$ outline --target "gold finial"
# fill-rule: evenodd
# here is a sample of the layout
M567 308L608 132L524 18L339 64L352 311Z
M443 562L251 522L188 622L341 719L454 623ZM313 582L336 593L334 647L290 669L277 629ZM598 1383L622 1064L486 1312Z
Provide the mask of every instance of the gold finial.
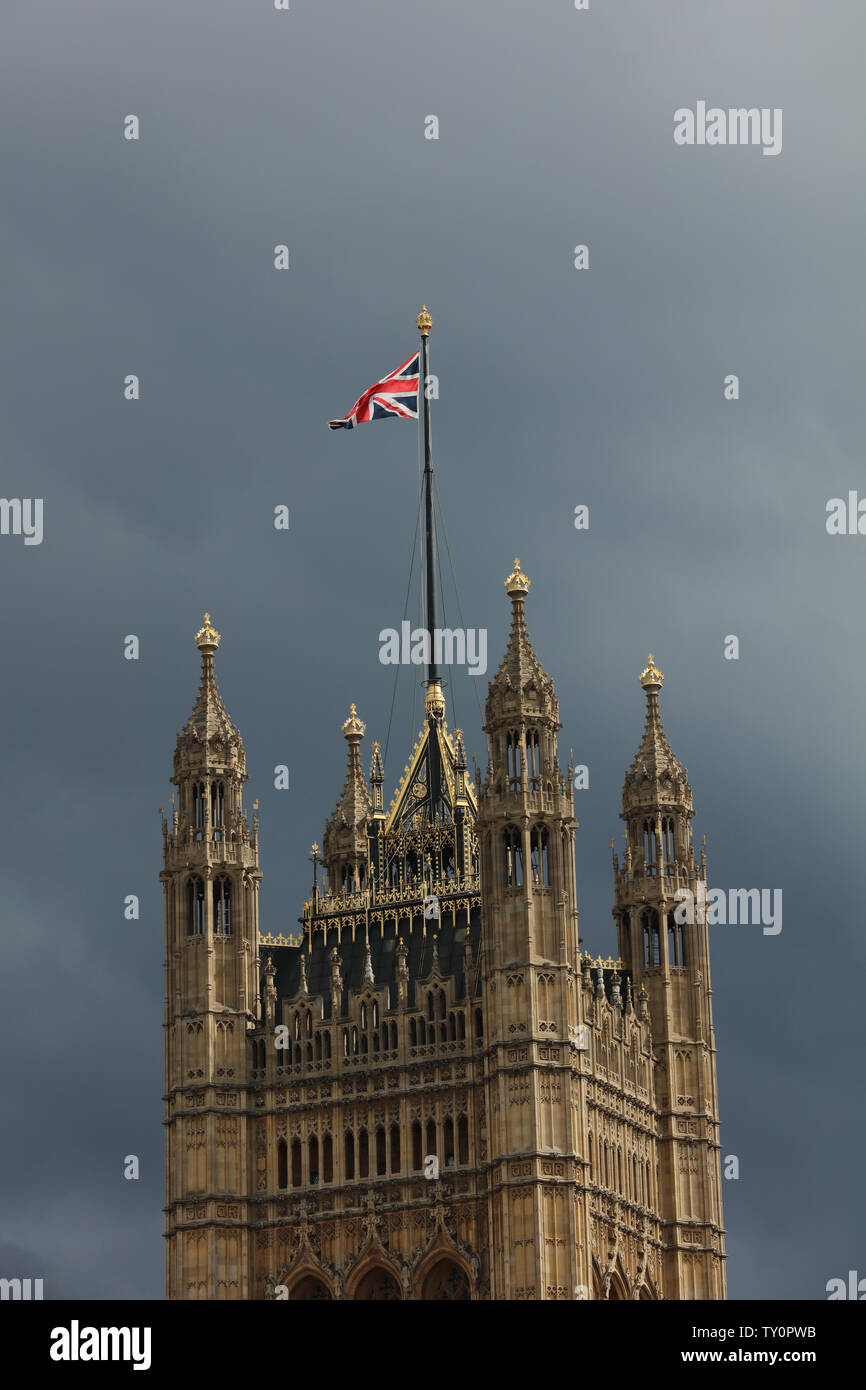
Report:
M342 733L347 739L358 738L362 738L365 733L366 725L359 719L354 702L350 707L349 716L342 726Z
M446 710L446 703L441 683L434 683L427 686L425 698L425 712L437 718L443 717Z
M653 654L649 653L648 665L642 672L639 679L642 686L645 690L660 690L662 684L664 680L663 674L655 667Z
M422 312L418 315L416 322L418 328L424 337L428 336L430 328L432 327L433 322L432 318L427 309L426 305L422 305Z
M521 571L519 559L515 557L513 570L503 583L510 597L525 596L529 589L532 581Z
M205 651L215 651L219 644L220 640L220 634L212 627L210 613L204 613L204 625L198 632L195 637L196 643L200 650Z
M318 856L319 851L319 847L318 843L314 842L311 847L310 853L308 857L312 859Z

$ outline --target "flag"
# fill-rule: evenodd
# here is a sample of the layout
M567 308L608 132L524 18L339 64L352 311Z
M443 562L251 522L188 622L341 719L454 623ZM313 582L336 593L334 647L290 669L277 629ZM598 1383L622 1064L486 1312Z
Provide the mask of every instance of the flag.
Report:
M358 424L389 417L418 419L419 361L421 354L417 351L398 368L366 390L345 418L329 421L329 429L352 429Z

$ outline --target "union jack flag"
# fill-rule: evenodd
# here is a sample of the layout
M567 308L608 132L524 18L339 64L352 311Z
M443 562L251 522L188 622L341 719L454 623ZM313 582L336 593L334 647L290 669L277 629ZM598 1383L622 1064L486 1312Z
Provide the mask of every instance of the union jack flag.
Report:
M398 368L366 390L345 418L329 421L329 429L352 429L358 424L389 417L418 419L419 362L421 354L417 351Z

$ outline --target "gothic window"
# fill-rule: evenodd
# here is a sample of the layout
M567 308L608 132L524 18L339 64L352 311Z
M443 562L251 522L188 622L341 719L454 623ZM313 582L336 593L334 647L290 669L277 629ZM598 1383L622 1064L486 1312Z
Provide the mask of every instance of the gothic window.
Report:
M672 875L674 871L674 820L670 817L664 817L662 821L662 841L666 875Z
M678 925L677 931L679 946L679 964L684 967L687 963L686 959L685 940L685 929L684 925Z
M426 1044L426 1026L424 1018L420 1018L418 1021L418 1040L420 1045L422 1046Z
M428 1020L432 1020L434 1016L434 997L432 992L429 992L427 998L427 1016Z
M352 1131L346 1130L344 1137L344 1176L346 1180L353 1180L355 1175L355 1153L354 1136Z
M301 1155L301 1144L300 1139L296 1138L292 1140L291 1149L291 1181L292 1187L300 1187L302 1180Z
M329 1032L326 1032L324 1036L325 1046L325 1057L329 1062L331 1058L331 1037Z
M221 875L214 880L213 887L213 910L214 932L218 935L231 935L231 882L227 876Z
M333 1143L331 1133L326 1133L323 1138L322 1147L322 1181L330 1184L333 1180Z
M373 1036L372 1045L374 1054L379 1052L379 1035L378 1031L374 1031Z
M672 966L678 966L682 964L678 952L678 938L676 925L673 912L668 914L668 963Z
M444 1125L444 1162L446 1167L453 1167L455 1163L454 1128L453 1120L450 1116L446 1118Z
M507 767L510 789L519 790L521 782L521 738L519 732L513 733L509 732L506 736L506 747Z
M409 1023L409 1034L410 1046L414 1047L417 1046L417 1024L416 1019L412 1017Z
M431 1118L427 1123L426 1130L426 1154L435 1156L438 1152L436 1140L436 1124Z
M469 1164L469 1145L468 1120L466 1114L461 1114L458 1120L457 1132L458 1142L457 1163L462 1166Z
M348 1057L350 1055L349 1036L349 1029L343 1029L343 1045L344 1057Z
M225 802L224 783L220 781L212 784L211 791L211 822L214 832L213 839L218 840L222 839L222 832L224 828Z
M661 965L661 956L658 912L653 909L642 911L640 920L644 954L644 966L649 969Z
M322 1058L322 1034L317 1031L315 1039L315 1059L319 1062Z
M376 1172L377 1176L381 1176L385 1175L387 1171L386 1156L386 1136L384 1128L380 1126L376 1131Z
M390 1025L391 1037L391 1049L396 1051L398 1046L397 1025L396 1021L392 1020Z
M532 881L534 886L550 886L548 848L548 833L545 826L534 826L531 831L530 840L532 871Z
M593 1144L593 1137L591 1131L588 1134L588 1147L589 1173L590 1181L594 1182Z
M353 1027L352 1032L352 1047L353 1055L357 1056L359 1049L359 1036L357 1027Z
M440 1019L444 1019L446 1016L446 1000L444 992L440 991L438 993L438 999L439 1015Z
M446 1024L442 1023L440 1026L440 1041L444 1044L447 1040L447 1033Z
M423 1301L468 1301L471 1297L469 1285L466 1274L453 1260L443 1259L436 1263L425 1278L421 1294Z
M412 1126L412 1165L413 1171L420 1171L423 1165L422 1140L422 1128L419 1121L415 1121Z
M456 1020L454 1012L450 1010L449 1015L449 1040L456 1040Z
M193 876L188 880L187 889L187 907L188 935L202 935L205 931L205 906L204 883L201 877Z
M306 1034L309 1038L312 1034L312 1014L309 1010L306 1012L305 1023Z
M361 1179L369 1177L369 1146L368 1135L366 1129L362 1129L359 1134L358 1141L358 1174Z
M301 1031L300 1014L296 1011L294 1015L294 1038L299 1040Z
M507 826L503 833L504 863L505 886L514 887L523 885L522 834L516 826Z
M367 1011L366 1003L362 1003L360 1011L360 1021L362 1029L366 1029L368 1024Z
M458 1037L460 1041L465 1040L466 1036L466 1022L465 1013L462 1009L458 1014L457 1018L458 1032Z
M475 1032L476 1038L481 1039L483 1036L483 1013L480 1008L475 1010Z
M307 1042L306 1047L306 1059L308 1063L312 1063L313 1059L313 1048L312 1043Z
M372 1008L372 1021L374 1029L379 1027L379 1010L378 1003L374 1001Z
M646 818L643 823L644 841L644 859L647 873L652 876L656 871L656 851L657 845L656 841L655 826L652 820Z
M540 771L538 731L527 731L525 740L527 768L530 790L537 790L539 785Z
M192 785L192 822L194 830L194 839L201 840L206 820L207 794L204 782L197 782Z
M399 1125L395 1123L391 1125L390 1134L390 1169L391 1173L399 1173L401 1165L401 1154L400 1131Z
M309 1181L310 1185L318 1185L319 1179L319 1148L318 1139L315 1135L310 1138L309 1145Z
M288 1186L288 1157L287 1144L285 1138L279 1138L277 1145L277 1184L279 1189L286 1189Z

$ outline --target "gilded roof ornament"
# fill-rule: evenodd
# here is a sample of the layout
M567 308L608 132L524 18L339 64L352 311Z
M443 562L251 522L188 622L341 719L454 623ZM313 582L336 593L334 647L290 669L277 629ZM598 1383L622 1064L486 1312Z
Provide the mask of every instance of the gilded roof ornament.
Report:
M354 702L350 707L349 716L342 726L342 733L348 739L355 737L363 737L365 733L366 725L358 716Z
M212 627L210 613L204 613L204 625L197 633L195 637L196 643L200 650L204 651L211 650L216 650L220 641L220 634Z
M519 559L515 558L513 572L504 580L504 585L509 596L525 595L529 590L531 583L530 579L521 571Z
M663 674L655 667L653 654L649 653L648 665L642 672L640 676L640 683L644 689L660 689L664 679Z
M416 322L418 328L423 336L428 336L429 331L433 324L432 318L427 309L426 305L422 305L422 312L418 316Z

